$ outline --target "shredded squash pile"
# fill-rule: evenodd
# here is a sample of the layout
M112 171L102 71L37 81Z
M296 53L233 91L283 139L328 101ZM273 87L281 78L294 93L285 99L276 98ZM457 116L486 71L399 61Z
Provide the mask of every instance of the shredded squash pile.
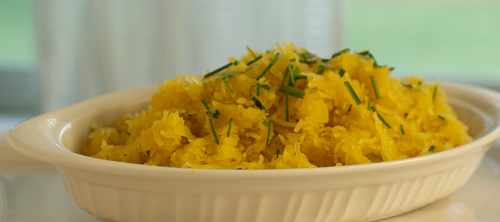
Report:
M378 65L369 51L355 52L344 50L334 54L331 59L322 59L292 44L283 43L264 53L255 52L248 48L248 54L237 60L231 57L228 64L203 76L181 76L158 86L158 91L152 95L150 107L139 113L128 115L114 122L114 126L108 128L103 124L92 124L88 142L82 143L81 148L84 154L92 157L123 162L172 167L218 169L266 169L307 168L361 164L395 160L419 156L450 149L470 141L466 126L460 122L446 101L446 96L438 84L428 84L420 77L407 77L400 80L389 76L391 68Z

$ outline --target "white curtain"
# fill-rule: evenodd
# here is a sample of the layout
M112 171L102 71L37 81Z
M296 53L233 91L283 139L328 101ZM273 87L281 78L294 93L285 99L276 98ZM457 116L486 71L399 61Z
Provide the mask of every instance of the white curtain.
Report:
M306 47L312 52L324 57L341 48L344 19L345 2L341 0L287 1L288 0L256 1L222 0L209 1L199 0L188 1L90 0L37 0L37 25L39 48L39 59L38 68L39 74L41 110L47 112L90 98L110 92L144 85L155 84L182 74L201 74L225 64L230 56L237 57L246 53L245 47L249 46L258 51L265 51L281 40L286 42L293 41L298 47Z

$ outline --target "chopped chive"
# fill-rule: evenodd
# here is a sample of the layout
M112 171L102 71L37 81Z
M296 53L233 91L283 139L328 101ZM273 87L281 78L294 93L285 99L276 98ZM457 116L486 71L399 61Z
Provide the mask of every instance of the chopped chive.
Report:
M280 153L281 154L279 149L277 149L276 152L276 158L279 158Z
M268 127L268 134L266 144L267 146L269 143L269 142L271 131L271 129L272 123L270 119L268 123L266 120L263 120L263 124Z
M256 58L256 56L252 50L247 46L246 49L247 47L247 49L254 58Z
M368 101L367 109L370 110L371 106L371 98L369 98Z
M433 101L434 103L437 93L437 84L434 89L433 97Z
M317 74L321 74L327 69L333 70L338 69L342 69L342 67L341 66L333 67L328 66L324 65L319 65L317 69L317 73L316 71Z
M243 107L246 109L250 108L255 107L255 104L252 105L244 107L246 106Z
M236 59L234 63L233 63L235 66L238 65L238 61Z
M210 109L206 101L204 100L201 101L207 110L209 110Z
M345 75L345 70L341 68L339 72L339 76L342 77L343 77L344 73Z
M148 156L152 156L150 154L150 150L147 150L146 153Z
M352 87L348 81L345 81L344 84L346 87L348 91L349 92L356 103L358 106L361 102L359 98Z
M376 112L376 109L372 106L370 109L374 112Z
M374 61L374 66L377 67L378 67L378 65L373 55L367 50L365 51L357 53L361 55L362 55L367 59L373 59Z
M212 109L214 108L210 109L211 110L207 111L207 116L208 114L209 118L213 118L217 119L220 115L220 112L216 109Z
M284 86L277 91L287 94L288 94L295 97L302 98L305 96L305 92L301 90L290 87Z
M403 125L400 125L401 131L403 135L405 135L405 131L404 130Z
M266 109L265 108L262 104L257 98L253 97L251 99L255 104L258 108L262 110L262 109Z
M232 92L230 93L235 93L233 91L228 84L228 83L230 79L230 78L231 77L227 76L223 78L223 80L228 89Z
M232 124L233 118L232 117L229 121L229 124L227 133L227 137L231 136L230 135Z
M350 104L350 106L346 114L347 115L348 115L352 108L352 104Z
M429 149L430 152L433 152L435 148L435 146L433 144Z
M390 67L389 70L389 71L393 71L395 68L394 67Z
M403 84L402 82L402 86L409 88L413 88L413 86L409 84Z
M211 126L211 129L215 139L215 141L219 146L219 142L214 126L213 121L210 117L209 120Z
M226 77L234 77L232 76L242 73L239 71L233 71L235 72L224 73L223 76Z
M322 62L329 62L331 60L329 59L321 59Z
M307 80L307 76L303 75L301 76L297 76L296 75L295 80L304 79L302 80Z
M439 118L443 120L445 120L445 117L444 117L440 115L438 115Z
M314 54L306 50L306 52L308 55L309 56L316 56L316 54Z
M288 65L286 71L285 69L285 73L282 80L281 85L282 86L284 86L285 83L289 73L291 73L292 66L290 65Z
M288 123L289 119L289 95L290 94L286 93L286 120Z
M260 96L260 83L257 83L256 90L257 97L258 96Z
M331 59L333 59L338 56L347 51L349 51L349 48L347 48L345 49L340 51L332 55Z
M370 76L372 84L377 100L381 99L380 98L379 92L377 86L374 76Z
M260 55L251 61L246 64L249 65L250 65L256 62L262 58L262 55Z
M392 128L386 120L380 115L378 111L376 111L379 118L387 127L387 128L391 129Z
M319 65L316 70L316 73L322 75L325 70L325 66L323 65Z
M263 84L259 87L266 89L268 91L272 91L271 87L269 85Z
M304 62L307 64L315 64L318 62L315 60L310 61Z
M248 69L242 72L241 73L241 74L245 73L253 68L254 67L249 67Z
M383 161L383 159L379 154L373 153L371 154L374 156L382 161Z
M219 72L227 68L232 65L233 65L233 63L229 63L225 65L205 75L204 78L207 78L218 73Z
M292 62L296 61L294 57L293 59L290 59L291 63Z
M300 73L300 69L297 65L297 67L295 67L294 74L294 76L298 76Z
M274 58L273 60L266 68L257 78L257 80L258 80L264 76L273 65L279 58L280 54L281 53L277 53Z
M304 53L301 53L301 54L303 61L301 61L299 62L306 63L308 62L306 57Z
M291 73L289 80L289 86L294 87L295 83L296 83L295 78L295 73L292 75ZM298 67L297 66L295 70L297 70Z

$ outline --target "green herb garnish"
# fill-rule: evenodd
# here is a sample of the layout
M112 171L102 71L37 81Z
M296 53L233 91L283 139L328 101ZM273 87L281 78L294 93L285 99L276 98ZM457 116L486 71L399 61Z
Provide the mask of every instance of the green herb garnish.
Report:
M253 97L251 99L255 104L258 108L262 110L262 109L266 109L265 108L262 104L257 98Z
M219 144L219 142L214 126L212 118L216 118L216 119L220 116L220 112L218 110L214 109L210 109L206 101L204 100L201 101L207 110L207 112L206 112L209 118L209 121L211 126L212 132L214 136L216 143Z
M215 139L215 141L219 146L219 141L215 130L212 118L209 118L210 126L211 124L211 129Z
M150 150L147 150L146 153L148 156L152 156L150 154Z
M324 65L319 65L316 72L318 74L323 74L324 71L328 69L333 70L337 69L341 69L342 68L341 66L333 67L328 66Z
M307 76L303 75L301 76L297 76L296 75L295 80L301 80L299 79L307 80Z
M387 126L387 128L391 129L392 128L389 124L379 113L373 106L372 109L372 110L377 113L378 118Z
M258 96L260 96L260 83L257 83L256 90L257 97Z
M277 149L276 152L276 158L279 158L280 153L281 154L279 149Z
M294 75L294 76L298 76L300 72L300 68L297 66L296 68L295 66Z
M345 70L341 68L339 72L339 76L342 77L343 77L344 73L345 75Z
M230 78L231 77L227 76L223 78L223 80L228 89L232 92L230 93L235 93L233 91L228 84L228 83L230 79Z
M252 64L256 62L262 58L262 55L260 55L251 61L247 63L247 66Z
M372 84L377 100L381 99L380 98L379 92L378 89L374 76L370 76Z
M247 46L246 49L247 47L247 49L255 59L256 57L256 56L252 50Z
M214 108L210 109L211 110L207 111L207 116L208 114L209 118L213 118L217 119L220 115L220 112L216 109L212 109Z
M352 106L352 104L350 104L350 106L347 112L346 113L347 116L351 110Z
M445 120L445 117L444 117L440 115L438 115L439 118L443 120Z
M413 88L413 86L409 84L403 84L402 82L402 86L409 88Z
M227 133L227 137L231 136L230 135L232 124L233 118L232 117L229 121L229 124Z
M405 135L405 131L404 130L403 125L400 125L401 131L403 135Z
M305 96L305 92L301 90L290 87L284 86L282 86L278 91L283 93L288 94L295 97L302 98Z
M435 86L433 96L433 101L434 103L437 93L437 86Z
M347 51L349 51L349 48L347 48L345 49L340 51L332 55L331 59L333 59L338 56Z
M294 87L295 83L296 83L295 79L295 75L297 74L293 73L295 74L291 74L289 80L289 86ZM297 66L295 70L297 70L298 67Z
M269 143L269 142L271 131L271 126L272 124L270 119L268 123L266 120L263 120L263 124L267 126L268 128L268 134L266 144L267 146Z
M225 65L205 75L204 78L207 78L211 76L216 74L232 65L233 65L233 63L229 63Z
M344 84L346 87L348 91L349 92L356 103L358 106L361 102L359 98L352 87L348 81L345 81Z
M435 148L435 146L433 144L429 149L430 152L433 152Z
M330 61L330 59L321 59L321 61L325 63Z
M306 57L304 53L301 53L302 58L303 59L299 62L306 63L308 62Z
M285 69L285 73L282 80L281 85L283 87L285 83L289 73L292 73L292 65L288 65L286 71Z
M361 55L362 55L367 59L373 59L374 61L374 66L377 67L378 67L378 65L373 55L367 50L365 51L357 53Z
M210 109L206 101L204 100L200 101L203 103L204 107L208 110Z
M277 53L274 58L273 60L266 68L257 78L257 80L258 80L263 77L274 64L279 58L280 54L281 53Z
M242 72L240 72L241 74L245 73L253 68L254 67L249 67L248 69Z
M369 98L368 101L367 109L370 110L371 106L371 98Z

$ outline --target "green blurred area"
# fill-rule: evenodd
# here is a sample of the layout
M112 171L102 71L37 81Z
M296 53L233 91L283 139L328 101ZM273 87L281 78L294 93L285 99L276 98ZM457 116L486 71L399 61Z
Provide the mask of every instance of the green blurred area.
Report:
M387 64L396 68L395 75L400 76L412 73L423 76L427 79L434 80L439 77L446 81L470 82L489 85L499 83L491 82L493 80L500 81L500 54L500 1L415 1L405 1L383 0L374 1L366 0L351 0L347 24L346 45L356 50L369 49L376 58L379 64Z
M14 67L33 66L36 61L35 25L34 24L34 5L32 0L0 0L0 66Z
M387 64L396 68L394 75L398 76L407 75L411 73L424 76L430 80L435 80L438 76L447 81L457 81L491 85L500 80L500 66L498 53L500 49L500 1L489 0L463 1L440 0L436 1L424 0L399 1L393 0L349 0L346 14L345 45L357 51L368 49L374 54L380 64ZM0 5L0 66L16 67L33 66L36 62L36 46L34 14L34 0L1 0Z

